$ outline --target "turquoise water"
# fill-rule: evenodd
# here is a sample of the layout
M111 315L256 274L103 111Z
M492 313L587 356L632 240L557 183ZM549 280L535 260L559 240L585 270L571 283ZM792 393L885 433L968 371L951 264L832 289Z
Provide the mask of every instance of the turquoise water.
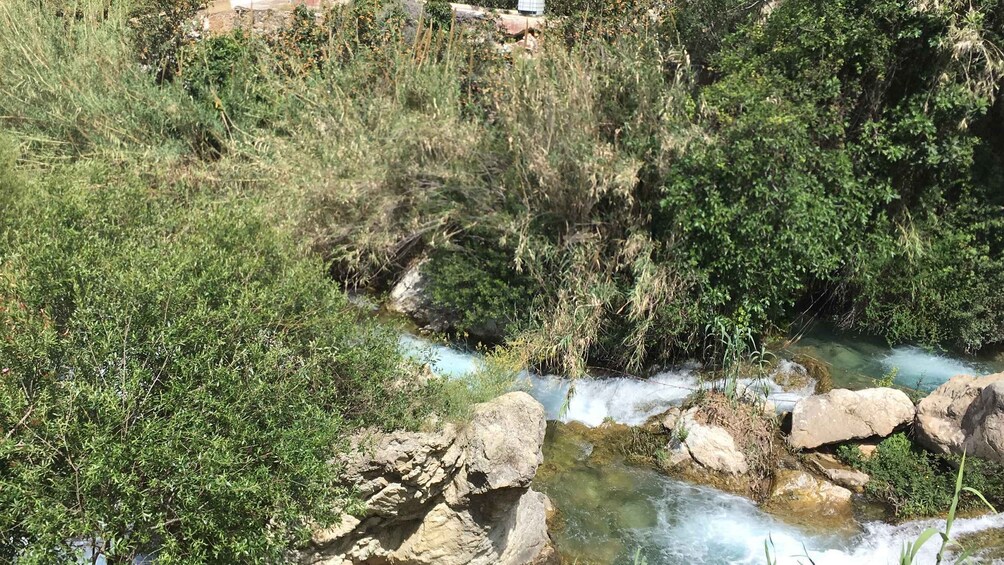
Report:
M969 357L938 352L911 345L898 346L891 348L877 340L842 335L823 324L816 324L798 341L782 349L782 355L806 354L824 362L830 367L835 387L857 389L875 386L875 381L896 370L895 383L904 387L930 392L954 376L961 374L981 375L1004 371L1004 361Z
M815 565L896 565L903 543L914 540L927 527L943 527L945 523L934 520L918 521L895 525L871 520L840 531L791 525L764 511L749 500L708 487L673 479L650 469L632 466L620 461L592 460L593 445L562 424L550 423L545 444L545 464L558 469L539 472L534 486L549 496L560 513L557 527L552 533L566 562L582 565L633 564L636 551L651 565L760 565L765 563L764 543L771 541L778 565L809 564L806 554ZM1004 527L1004 515L956 520L952 530L958 535ZM939 544L931 541L918 556L917 564L933 563Z

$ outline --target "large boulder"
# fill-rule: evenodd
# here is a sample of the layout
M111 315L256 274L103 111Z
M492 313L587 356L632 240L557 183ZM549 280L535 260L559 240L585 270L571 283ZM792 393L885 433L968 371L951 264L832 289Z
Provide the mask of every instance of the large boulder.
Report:
M301 556L303 562L329 565L368 564L405 565L487 565L491 564L518 565L538 562L552 554L546 524L547 498L529 487L541 461L545 424L543 407L528 395L517 391L476 407L470 423L462 429L449 426L437 433L398 432L357 439L359 450L345 461L347 485L357 489L365 504L363 513L345 514L337 526L315 532L310 549Z
M918 442L933 451L946 454L960 454L964 451L971 455L1004 462L1004 372L982 377L963 375L954 377L942 385L919 403L915 428Z
M907 395L901 391L890 388L874 388L858 391L835 389L825 394L811 396L797 401L792 414L792 429L788 439L790 445L797 448L815 448L823 445L873 437L886 437L896 429L913 421L915 414L915 407Z

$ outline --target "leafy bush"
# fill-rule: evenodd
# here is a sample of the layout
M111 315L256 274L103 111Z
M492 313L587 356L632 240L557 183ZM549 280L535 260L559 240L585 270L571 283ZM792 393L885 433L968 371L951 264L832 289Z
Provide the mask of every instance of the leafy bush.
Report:
M512 270L512 252L487 241L472 235L448 249L438 249L433 252L426 268L430 283L429 291L434 304L457 315L456 330L478 334L487 330L491 333L504 334L507 327L531 310L532 298L532 284L528 277L521 277Z
M13 175L7 158L0 173L0 420L0 533L0 553L20 563L76 562L74 542L121 564L140 554L155 554L159 562L225 563L281 560L289 544L303 539L309 520L327 524L351 500L346 491L334 487L340 470L330 462L353 426L413 426L435 403L428 400L433 391L399 384L403 372L395 335L356 317L338 288L324 277L320 262L302 257L288 238L268 225L252 200L208 197L155 189L100 162L84 162L60 168L33 181Z
M424 12L428 23L437 29L448 30L453 27L454 19L454 14L452 8L447 0L430 0L424 4Z
M856 447L842 446L838 449L838 454L846 463L869 474L871 479L865 489L868 494L889 505L897 516L905 518L936 515L948 508L952 501L957 471L960 464L959 458L933 455L917 446L903 432L888 437L880 443L874 456L865 459ZM965 485L981 492L987 499L996 504L1004 499L1004 483L1001 479L1004 468L999 464L970 458L967 463ZM962 497L960 509L981 507L982 502L975 497Z
M170 79L177 73L181 60L181 50L193 42L193 33L196 29L197 12L209 4L209 0L140 0L133 3L129 21L139 61L155 70L159 79Z

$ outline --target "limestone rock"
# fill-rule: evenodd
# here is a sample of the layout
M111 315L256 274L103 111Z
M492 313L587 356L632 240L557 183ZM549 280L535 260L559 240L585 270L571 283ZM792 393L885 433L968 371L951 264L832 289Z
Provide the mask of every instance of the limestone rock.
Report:
M1004 378L1004 372L977 378L965 375L956 376L942 385L919 403L915 429L918 442L935 452L950 454L960 454L965 450L969 454L998 461L1004 461Z
M787 441L795 448L813 448L829 444L877 436L882 437L888 436L897 428L913 421L915 413L914 405L907 395L901 391L890 388L875 388L858 391L835 389L825 394L811 396L797 401L792 414L792 431Z
M852 494L850 490L816 478L804 471L790 470L781 470L776 473L768 504L775 510L802 516L818 515L825 517L848 516L852 513L851 502Z
M672 469L693 461L691 454L685 443L675 440L671 440L666 448L666 457L660 462L665 469Z
M545 423L543 407L524 392L515 392L476 407L470 424L461 430L448 426L440 433L395 432L357 439L357 453L345 461L347 482L357 488L367 508L358 516L344 515L339 525L314 533L311 550L300 557L302 562L331 565L366 564L405 565L518 565L546 562L552 551L546 525L547 499L528 487L541 463Z
M466 432L468 483L475 486L473 492L477 493L506 488L516 488L527 487L533 479L537 468L543 461L542 448L545 432L545 414L542 405L524 392L514 392L502 396L492 402L478 406Z
M673 407L660 416L661 420L661 424L664 429L671 432L676 428L679 419L681 415L681 410L677 407Z
M391 290L387 307L391 311L401 313L424 325L427 330L438 332L450 330L449 314L442 309L435 307L428 290L428 281L423 272L423 267L427 261L421 260L411 265L404 273L399 281Z
M680 431L676 432L681 444L692 459L698 464L710 470L733 475L745 474L748 470L748 464L745 456L738 448L733 437L723 428L698 422L695 418L695 410L692 409L682 416L678 424ZM682 454L682 449L671 451L671 459L681 460L682 455L674 456L674 451L678 451Z
M834 483L857 492L861 492L870 479L869 475L845 465L829 454L815 453L808 456L807 461L821 474Z
M979 396L971 405L963 419L962 426L967 435L965 442L965 451L971 455L1004 463L1004 381L997 381L985 386Z

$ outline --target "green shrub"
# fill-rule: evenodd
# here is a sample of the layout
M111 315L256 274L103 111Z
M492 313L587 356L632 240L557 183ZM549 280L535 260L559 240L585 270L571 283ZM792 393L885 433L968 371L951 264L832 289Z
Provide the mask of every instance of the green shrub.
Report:
M159 79L170 79L175 75L181 62L181 52L184 47L193 43L193 32L199 29L198 25L197 12L209 4L209 0L138 0L131 3L132 11L128 21L133 33L133 40L136 53L140 62L154 69ZM96 6L97 2L90 2L91 6Z
M452 8L447 0L428 0L424 6L424 13L428 24L435 28L443 30L449 30L453 27L454 21L454 14Z
M458 331L476 333L486 330L503 335L510 325L531 309L533 293L531 280L514 272L512 252L489 241L471 234L448 248L441 248L434 251L426 268L430 283L429 289L433 302L439 307L456 314Z
M889 505L896 515L903 518L938 515L950 506L952 500L960 457L933 455L916 445L903 433L897 433L882 441L872 458L864 459L857 447L841 446L837 453L846 463L869 474L871 478L865 489L868 494ZM987 499L998 505L1004 498L1004 466L987 461L968 459L964 485L982 492ZM965 496L961 500L960 509L978 508L983 504L978 498Z
M140 553L156 552L159 563L219 563L280 561L289 545L303 540L310 520L327 523L352 499L336 485L340 468L329 463L355 426L412 426L433 407L432 391L397 384L403 373L395 334L356 317L339 288L324 277L321 262L303 257L288 237L268 225L252 200L146 186L141 178L96 161L76 163L33 177L14 176L6 158L0 176L0 467L0 554L19 563L76 562L71 541L92 546L111 562L125 563Z

